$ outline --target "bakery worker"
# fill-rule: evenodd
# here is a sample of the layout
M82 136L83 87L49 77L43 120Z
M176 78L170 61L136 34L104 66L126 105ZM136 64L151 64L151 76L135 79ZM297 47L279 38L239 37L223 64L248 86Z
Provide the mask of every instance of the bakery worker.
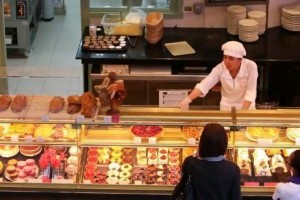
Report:
M242 57L246 56L246 51L242 43L235 41L229 41L222 45L223 57L223 61L213 68L209 75L199 83L195 87L189 95L179 103L179 107L183 108L193 101L196 97L204 97L208 93L210 89L214 86L220 81L221 83L221 93L220 110L230 110L232 106L237 108L235 109L255 109L255 104L258 72L256 63L250 60Z
M300 151L299 149L295 151L290 155L288 164L290 165L291 169L291 173L292 175L288 181L289 182L283 183L279 183L277 184L274 192L272 198L274 200L299 200L300 198Z

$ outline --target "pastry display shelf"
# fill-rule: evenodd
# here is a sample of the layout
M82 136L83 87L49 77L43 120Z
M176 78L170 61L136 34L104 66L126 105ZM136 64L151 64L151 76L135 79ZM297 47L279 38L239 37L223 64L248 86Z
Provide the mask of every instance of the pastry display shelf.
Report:
M119 106L120 116L119 122L115 122L111 123L104 120L107 107L101 108L98 116L92 120L84 119L80 121L73 119L64 120L63 118L52 121L43 121L41 117L31 118L29 115L23 120L4 118L0 118L0 122L32 123L37 124L50 123L72 124L72 128L77 129L78 138L73 141L56 140L41 142L30 142L18 141L16 142L5 139L0 140L0 144L19 145L66 146L64 147L76 146L84 152L81 156L82 163L79 167L78 176L75 183L53 183L49 184L33 183L6 182L1 183L0 191L20 191L33 192L38 191L88 193L103 194L137 194L170 195L175 185L137 184L120 185L118 184L91 184L83 180L84 165L86 160L86 150L90 147L131 147L135 148L140 147L144 147L148 148L153 147L159 148L164 147L168 148L177 147L175 148L197 147L198 143L191 144L181 136L181 130L182 126L203 126L210 122L218 122L229 129L229 144L228 148L230 153L228 157L229 160L234 160L235 150L239 148L247 148L251 149L262 148L274 148L279 149L300 148L295 142L286 137L286 132L287 128L300 128L300 111L291 109L240 111L233 111L200 110L196 107L188 111L182 111L178 108L138 107L133 107ZM270 127L279 129L279 137L270 144L259 144L255 141L251 141L245 134L247 127ZM163 127L163 134L153 144L146 139L141 141L141 143L136 143L130 129L133 125L150 125ZM271 196L274 190L274 186L242 186L242 196Z

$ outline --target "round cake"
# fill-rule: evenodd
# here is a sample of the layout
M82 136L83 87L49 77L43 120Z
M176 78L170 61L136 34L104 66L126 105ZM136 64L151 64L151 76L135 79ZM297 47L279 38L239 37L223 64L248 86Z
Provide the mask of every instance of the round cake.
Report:
M27 156L31 157L36 155L40 153L42 150L42 146L38 145L32 145L30 146L22 146L18 147L20 148L20 153L26 156Z

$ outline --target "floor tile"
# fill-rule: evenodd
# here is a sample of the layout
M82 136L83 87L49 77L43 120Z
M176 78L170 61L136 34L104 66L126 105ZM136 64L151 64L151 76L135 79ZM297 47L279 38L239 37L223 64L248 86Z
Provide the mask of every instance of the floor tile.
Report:
M20 79L17 86L15 93L18 94L35 95L40 95L42 91L43 87L45 81L44 78L20 78Z

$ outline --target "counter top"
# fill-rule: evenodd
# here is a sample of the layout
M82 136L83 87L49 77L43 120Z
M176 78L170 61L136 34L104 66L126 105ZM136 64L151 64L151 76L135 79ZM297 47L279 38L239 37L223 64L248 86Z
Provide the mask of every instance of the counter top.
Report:
M136 46L134 48L128 47L127 51L119 53L94 53L81 51L81 42L77 52L76 59L81 59L83 63L85 62L92 63L115 64L120 64L149 63L153 64L157 63L162 64L175 64L193 65L205 62L211 62L216 63L222 60L222 56L221 45L227 41L231 40L235 40L239 41L238 36L233 36L227 33L226 28L165 28L163 37L159 43L153 45L148 43L142 36L138 37ZM289 62L299 62L300 58L298 49L300 44L300 33L288 31L280 27L269 28L263 35L261 35L258 41L251 43L247 43L243 42L247 52L247 58L251 59L257 62L276 62L280 61ZM164 46L165 43L176 42L179 41L186 41L195 49L196 53L194 54L179 56L172 56Z

